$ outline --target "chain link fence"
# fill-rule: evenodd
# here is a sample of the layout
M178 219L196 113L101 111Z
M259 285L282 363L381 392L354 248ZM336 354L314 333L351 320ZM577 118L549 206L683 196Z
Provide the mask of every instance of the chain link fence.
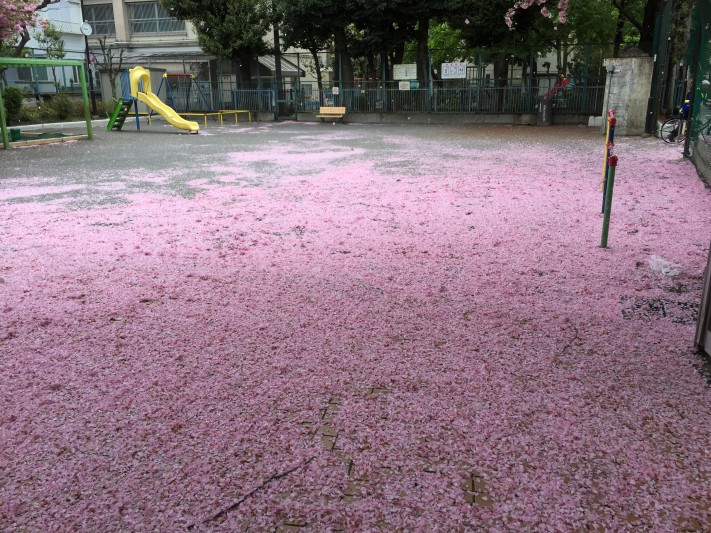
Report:
M687 60L691 66L696 89L693 99L694 105L692 113L691 134L689 141L689 148L692 159L701 175L707 183L711 185L711 82L711 19L711 5L707 2L697 2L692 13L691 30Z

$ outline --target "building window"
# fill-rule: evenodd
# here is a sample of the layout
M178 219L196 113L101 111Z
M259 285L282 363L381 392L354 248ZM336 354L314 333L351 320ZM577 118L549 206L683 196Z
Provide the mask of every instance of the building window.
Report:
M18 67L17 70L18 78L20 81L31 82L33 78L32 77L32 67Z
M163 7L157 2L127 3L131 33L185 32L185 22L170 17Z
M84 6L84 19L91 25L94 35L98 36L107 35L115 35L115 26L113 8L112 4L98 4L94 5L88 5Z

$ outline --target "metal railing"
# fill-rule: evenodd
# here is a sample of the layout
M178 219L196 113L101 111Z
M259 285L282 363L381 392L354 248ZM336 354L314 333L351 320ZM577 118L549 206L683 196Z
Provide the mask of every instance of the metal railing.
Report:
M541 77L537 79L508 79L505 87L494 87L490 80L469 80L458 83L437 83L431 88L417 88L415 83L406 89L392 83L378 85L369 83L359 87L347 88L329 86L319 91L314 84L286 86L277 94L273 88L256 84L238 84L234 82L212 82L198 79L180 84L174 81L170 95L164 83L160 91L154 87L160 98L178 111L205 112L220 110L249 110L254 112L275 113L278 104L280 114L317 112L320 106L345 106L348 113L435 114L526 114L537 112L540 98L549 95L554 115L575 114L600 115L603 108L604 84L587 85L583 84L554 88L555 79ZM57 86L45 68L41 73L44 79L38 79L38 72L32 71L30 79L19 79L15 73L9 76L9 84L21 87L29 94L51 94L57 92L79 93L79 85L75 74L67 69L57 71ZM130 96L128 77L125 70L120 77L121 94L125 97Z
M287 102L298 112L317 112L320 106L344 106L349 113L395 113L480 114L517 114L536 113L540 99L547 93L542 89L518 86L497 88L472 86L464 88L444 88L403 90L388 88L363 89L359 88L335 90L309 91L309 95L292 88L281 92L278 101ZM205 94L211 95L213 109L247 109L252 111L273 112L277 101L276 91L269 89L242 89L201 82ZM550 95L553 111L557 114L579 114L598 115L602 113L604 94L604 85L560 89L554 95Z

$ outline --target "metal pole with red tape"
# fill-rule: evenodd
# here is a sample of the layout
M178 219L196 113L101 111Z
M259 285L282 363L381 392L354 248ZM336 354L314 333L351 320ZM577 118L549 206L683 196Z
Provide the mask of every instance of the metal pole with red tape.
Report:
M602 206L602 213L605 213L605 208L607 189L607 185L609 169L609 160L612 155L614 148L614 138L616 122L615 110L611 108L608 112L606 141L604 167L603 168L602 184L601 188L603 193Z
M617 156L612 155L609 158L607 165L608 169L606 182L605 199L602 234L600 248L607 248L609 225L611 211L614 183L615 173L618 160Z

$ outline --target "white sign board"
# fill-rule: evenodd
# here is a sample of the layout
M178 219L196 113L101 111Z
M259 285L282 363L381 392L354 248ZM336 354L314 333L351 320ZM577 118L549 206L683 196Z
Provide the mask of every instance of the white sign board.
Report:
M411 86L410 83L410 81L399 81L399 90L404 91L409 91Z
M416 64L394 64L393 67L393 80L412 80L417 79L417 68Z
M332 88L332 94L337 96L338 94L339 96L339 87L336 86Z
M467 68L467 64L464 62L456 62L452 63L442 63L441 76L442 79L466 79Z

